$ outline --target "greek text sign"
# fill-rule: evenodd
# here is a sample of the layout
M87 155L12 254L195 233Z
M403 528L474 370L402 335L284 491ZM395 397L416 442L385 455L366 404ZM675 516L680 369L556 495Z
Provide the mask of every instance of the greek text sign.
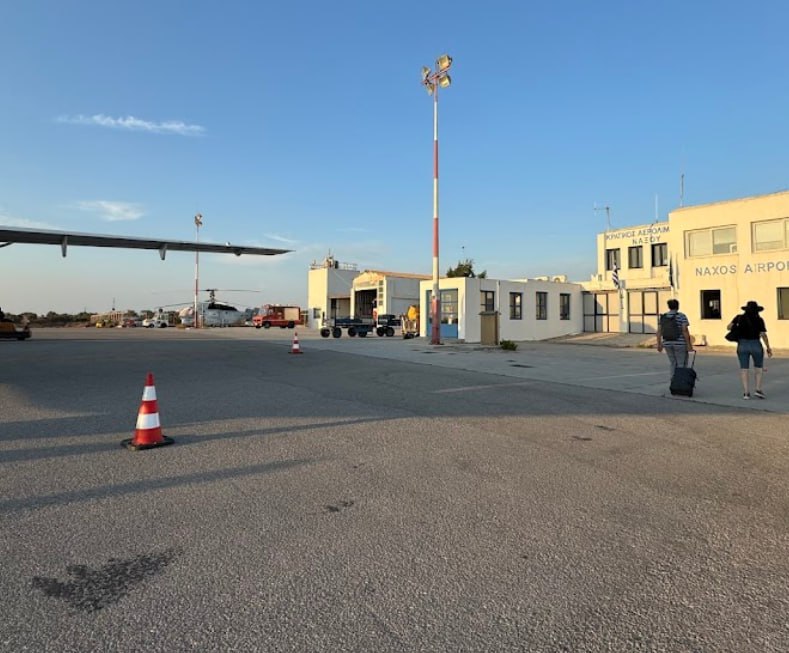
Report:
M606 243L616 241L620 241L624 240L629 241L628 245L633 246L663 242L663 237L669 233L669 226L665 224L651 226L627 230L618 231L605 234Z

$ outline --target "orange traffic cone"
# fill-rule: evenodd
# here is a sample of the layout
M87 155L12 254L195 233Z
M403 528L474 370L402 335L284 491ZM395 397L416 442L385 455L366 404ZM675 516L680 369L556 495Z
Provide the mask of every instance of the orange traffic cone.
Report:
M293 354L301 354L303 353L300 348L297 332L294 332L294 336L292 346L290 353Z
M138 450L173 444L174 440L163 435L159 419L157 397L152 373L148 373L137 420L134 438L121 441L122 446L132 450Z

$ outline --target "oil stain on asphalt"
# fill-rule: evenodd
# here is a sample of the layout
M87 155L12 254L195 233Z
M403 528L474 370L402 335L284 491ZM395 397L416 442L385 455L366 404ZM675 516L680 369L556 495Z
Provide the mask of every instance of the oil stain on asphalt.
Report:
M325 506L325 510L331 513L335 513L339 512L344 509L349 508L354 505L354 501L342 501L337 505L329 505Z
M73 565L66 568L72 579L64 582L57 579L37 576L32 579L32 586L50 597L64 600L75 609L86 612L94 612L116 603L129 594L132 589L143 581L160 573L174 560L178 553L176 549L170 549L158 554L144 554L126 560L112 559L98 569L91 569L84 565Z

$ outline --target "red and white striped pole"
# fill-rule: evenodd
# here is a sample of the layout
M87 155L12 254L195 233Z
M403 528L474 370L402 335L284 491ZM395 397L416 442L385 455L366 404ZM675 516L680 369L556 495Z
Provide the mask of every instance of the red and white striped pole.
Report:
M433 95L434 101L434 145L433 149L434 159L433 201L433 282L431 304L431 344L436 345L441 344L440 335L440 318L441 314L440 305L439 274L439 198L438 194L439 180L439 170L438 159L439 155L438 138L438 84L435 84Z
M445 53L436 60L436 68L433 72L426 66L422 68L422 83L433 97L434 117L433 115L434 139L433 149L434 157L433 203L433 282L430 313L431 317L431 344L440 345L441 308L439 282L439 212L438 185L439 171L438 158L439 154L438 139L438 92L440 87L450 87L451 80L448 71L452 63L452 58Z

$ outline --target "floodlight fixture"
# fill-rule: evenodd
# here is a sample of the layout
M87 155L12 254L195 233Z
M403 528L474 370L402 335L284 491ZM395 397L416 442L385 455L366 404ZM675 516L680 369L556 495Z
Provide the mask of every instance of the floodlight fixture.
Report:
M451 78L448 74L444 74L439 77L439 84L441 88L448 88L451 84Z
M446 54L442 54L436 61L436 64L439 70L443 72L449 69L452 63L452 57Z

